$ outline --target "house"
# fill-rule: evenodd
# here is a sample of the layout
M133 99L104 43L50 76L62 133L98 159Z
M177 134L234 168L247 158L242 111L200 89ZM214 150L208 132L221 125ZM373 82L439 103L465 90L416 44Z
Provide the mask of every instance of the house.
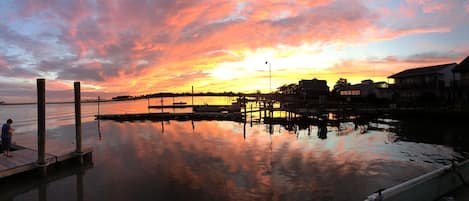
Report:
M456 94L456 98L461 100L468 101L469 99L469 56L468 56L460 63L453 69L454 77L460 79L456 80L455 79L456 90L455 88Z
M454 86L455 76L454 78L453 69L458 65L455 63L446 64L408 69L388 77L394 79L394 90L398 93L400 100L409 102L422 101L426 102L439 101L449 101L453 95L452 87Z
M390 100L392 97L392 93L387 82L374 82L371 80L363 80L362 82L358 84L350 85L345 86L340 89L339 94L341 97L367 99L385 99Z
M298 86L297 92L297 96L298 96L304 100L313 104L322 104L326 103L327 99L327 97L329 94L329 88L327 85L327 81L325 80L319 80L315 78L311 80L300 80Z
M327 96L329 92L329 88L327 85L327 81L325 80L311 79L313 80L300 80L298 86L298 94L303 97L308 98L316 98L320 96Z

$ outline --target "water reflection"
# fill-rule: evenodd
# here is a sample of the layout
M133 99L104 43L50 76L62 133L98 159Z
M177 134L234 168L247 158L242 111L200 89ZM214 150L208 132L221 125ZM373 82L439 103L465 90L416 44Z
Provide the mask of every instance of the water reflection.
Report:
M206 121L163 121L159 122L143 121L128 122L96 121L92 118L97 105L85 105L83 111L87 111L83 127L84 145L94 146L94 167L90 169L75 171L60 177L50 175L45 181L27 178L10 181L0 184L0 200L185 200L363 200L364 197L380 188L388 187L424 173L463 156L445 143L438 145L439 137L431 140L426 139L422 133L430 133L434 130L448 132L452 139L458 139L453 131L462 133L459 127L433 123L431 127L410 128L415 125L431 125L427 122L397 121L384 118L373 118L367 121L361 120L362 125L367 126L367 131L363 132L354 128L359 122L349 121L336 122L333 117L327 117L330 121L321 121L313 123L300 121L294 124L264 124L257 120L262 114L256 112L249 118L250 122ZM67 105L57 107L53 116L56 127L49 128L48 135L60 140L73 141L73 127L58 109ZM114 113L147 110L147 99L128 107L126 102L103 104L100 109L102 113ZM27 131L24 135L34 133Z
M83 201L85 194L85 172L94 166L89 162L79 167L64 163L63 168L58 169L53 167L53 171L49 171L48 177L37 177L37 174L33 172L11 178L3 179L0 185L1 192L0 196L0 200L37 200L41 201L52 200L72 200Z

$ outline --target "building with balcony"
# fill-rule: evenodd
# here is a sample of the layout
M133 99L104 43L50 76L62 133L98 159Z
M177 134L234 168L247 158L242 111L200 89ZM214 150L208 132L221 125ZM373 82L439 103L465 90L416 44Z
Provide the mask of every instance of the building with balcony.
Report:
M446 64L408 69L388 77L394 79L394 88L399 96L400 100L407 101L423 101L425 102L450 100L454 94L453 89L456 78L452 70L458 65L455 63Z
M340 89L339 93L341 97L353 98L366 99L385 99L390 100L392 97L392 93L387 82L374 82L371 80L363 80L361 83L352 85L348 85Z

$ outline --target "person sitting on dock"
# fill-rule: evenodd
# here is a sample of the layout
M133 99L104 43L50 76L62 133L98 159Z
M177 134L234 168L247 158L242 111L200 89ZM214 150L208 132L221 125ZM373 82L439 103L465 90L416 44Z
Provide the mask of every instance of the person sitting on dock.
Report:
M2 147L4 151L4 156L8 157L12 157L13 156L9 153L10 151L10 149L12 137L14 130L15 129L11 128L11 124L13 123L12 119L8 119L4 125L2 127L1 140L2 138Z

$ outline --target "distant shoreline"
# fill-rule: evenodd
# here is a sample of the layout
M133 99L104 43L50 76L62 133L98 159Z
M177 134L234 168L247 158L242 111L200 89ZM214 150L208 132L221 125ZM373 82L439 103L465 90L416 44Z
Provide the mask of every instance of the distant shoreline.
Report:
M103 99L98 102L108 102L127 101L138 100L150 98L154 98L177 97L188 97L193 96L197 97L206 96L212 96L216 97L223 96L245 96L250 97L261 96L265 96L269 94L242 93L222 93L212 92L209 92L205 93L193 93L195 94L187 93L160 93L144 95L137 96L133 96L128 98L122 99L115 99L117 100L109 99ZM0 101L0 106L3 105L30 105L37 104L36 102L18 103L7 103L3 102L2 104ZM61 101L57 102L48 102L45 104L67 104L74 103L74 101ZM84 100L80 102L83 103L95 103L99 101L97 100Z
M12 105L34 105L38 103L36 102L28 102L26 103L1 103L0 106L5 105L5 106ZM73 101L65 101L61 102L46 102L46 104L72 104L75 102ZM84 101L81 101L81 103L95 103L99 101L96 100L88 100ZM111 100L100 100L99 102L109 102L113 100Z

